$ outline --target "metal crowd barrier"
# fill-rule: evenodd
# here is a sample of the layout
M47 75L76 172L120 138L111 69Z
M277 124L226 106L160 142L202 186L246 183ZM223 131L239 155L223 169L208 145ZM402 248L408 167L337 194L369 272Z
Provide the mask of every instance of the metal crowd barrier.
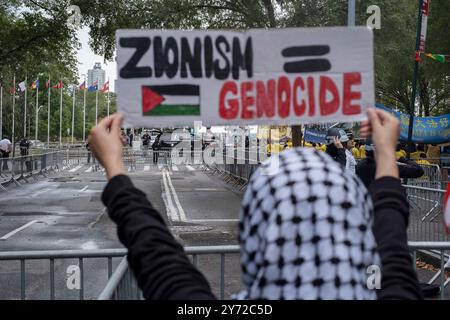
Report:
M85 270L86 265L94 258L106 262L106 267L100 271L105 273L107 279L104 288L97 297L98 300L139 300L143 299L142 293L138 286L135 278L127 263L125 249L107 249L83 251L84 250L17 252L6 252L0 253L0 261L15 261L19 263L20 273L20 300L27 300L27 267L32 267L31 261L34 261L33 268L38 261L47 265L49 290L47 294L49 300L53 300L57 298L56 267L56 261L71 261L75 260L80 271L80 286L78 290L78 300L86 299L85 289L88 276ZM450 267L450 263L448 254L450 247L450 242L410 242L409 247L412 255L415 269L418 255L424 252L434 254L439 260L439 266L437 272L433 274L428 282L430 284L438 284L441 289L440 298L445 299L445 290L450 282L450 279L446 279L445 273ZM203 256L217 256L220 260L219 267L220 271L218 291L220 299L225 299L226 279L226 256L240 254L240 246L203 246L201 247L186 247L185 252L190 257L193 264L198 268L198 257ZM7 278L9 285L14 276L9 269ZM113 266L118 258L123 259L114 271ZM41 273L46 268L41 265L39 269ZM91 280L99 281L98 276ZM39 285L43 285L41 280ZM97 272L99 268L95 267ZM87 297L91 299L96 297Z
M446 297L446 289L450 282L450 276L447 280L446 273L450 268L450 258L449 254L450 250L450 242L409 242L409 247L412 254L414 268L417 269L417 264L416 264L418 253L432 254L432 255L436 256L439 262L439 266L437 272L432 276L428 282L428 284L436 284L437 281L440 288L440 299L445 301Z
M406 185L405 186L410 207L410 221L408 231L408 236L411 241L450 241L450 237L444 232L443 211L443 198L445 194L445 190L444 190Z
M70 149L66 150L57 151L12 158L0 159L0 190L5 191L7 186L14 185L20 186L22 182L28 182L32 179L36 180L38 176L45 176L49 173L64 170L76 165L78 165L86 162L88 152L81 149Z
M87 260L92 259L104 259L107 264L107 279L111 278L113 271L113 258L123 258L128 252L124 249L107 249L103 250L75 250L53 251L39 251L23 252L19 251L13 252L0 252L0 262L11 261L15 261L19 263L20 271L20 300L27 300L26 290L27 286L26 275L27 266L32 267L30 262L34 261L33 267L43 269L42 262L48 267L48 280L49 288L48 297L51 301L56 299L56 284L55 277L56 261L69 261L75 259L76 265L80 271L80 288L78 294L79 300L83 300L85 296L86 275L84 271ZM8 281L13 276L8 275ZM39 260L42 265L37 265ZM1 285L0 287L5 287L5 285ZM9 275L12 272L8 271Z
M428 188L441 189L445 189L447 184L446 182L447 178L443 177L443 175L440 166L436 164L420 164L420 165L424 171L424 175L422 177L415 179L407 179L407 185L418 186Z
M133 274L128 265L126 258L124 258L99 297L98 300L138 300L143 299L142 294L137 285L137 282ZM220 266L219 295L221 300L225 300L225 276L226 272L225 263L227 255L240 254L240 246L200 246L198 247L186 247L185 252L193 260L191 260L194 266L198 267L198 257L208 255L217 255L220 259Z

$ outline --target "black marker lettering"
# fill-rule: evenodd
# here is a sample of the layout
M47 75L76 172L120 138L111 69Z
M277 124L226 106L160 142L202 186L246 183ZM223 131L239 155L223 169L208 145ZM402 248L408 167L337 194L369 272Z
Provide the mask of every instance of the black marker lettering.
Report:
M176 40L172 37L168 37L166 42L165 45L165 50L164 54L165 58L165 68L166 74L168 78L172 78L175 77L178 71L179 65L179 61L178 48ZM172 52L173 54L173 62L168 61L170 60L169 53Z
M217 58L214 63L214 71L216 79L221 80L223 80L227 79L230 73L230 63L228 58L225 53L226 52L230 52L230 46L225 37L223 36L219 36L216 40L216 48L219 54L223 59L225 63L225 67L224 68L220 68L220 62ZM224 52L221 47L222 43L225 47L225 52Z
M233 75L233 79L238 80L240 73L240 69L247 70L247 74L250 79L253 75L253 60L252 39L250 38L248 39L245 47L245 51L246 52L242 53L239 39L234 37L233 42L233 58L232 56L233 65L232 69Z
M205 68L205 74L207 78L211 77L213 73L213 45L212 40L210 36L206 36L204 42L204 48Z
M187 65L189 65L190 72L193 78L202 78L202 67L201 58L202 46L200 38L194 38L194 47L193 54L189 46L188 38L181 38L181 78L188 78Z
M158 78L162 77L164 73L164 69L165 65L163 48L162 45L162 38L158 36L159 37L154 37L153 44L154 57L154 61L155 77Z
M120 46L126 48L136 48L135 52L128 62L120 71L120 77L124 79L137 78L146 78L152 76L152 69L149 67L137 67L139 62L149 49L151 45L151 39L144 37L139 37L135 38L121 38L119 42Z

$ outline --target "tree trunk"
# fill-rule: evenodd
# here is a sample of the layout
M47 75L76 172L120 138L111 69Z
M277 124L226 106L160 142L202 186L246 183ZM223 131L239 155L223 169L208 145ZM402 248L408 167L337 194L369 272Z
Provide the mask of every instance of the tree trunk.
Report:
M274 8L271 0L263 0L264 5L267 11L269 20L269 25L271 28L275 28L276 26L276 21L275 17Z

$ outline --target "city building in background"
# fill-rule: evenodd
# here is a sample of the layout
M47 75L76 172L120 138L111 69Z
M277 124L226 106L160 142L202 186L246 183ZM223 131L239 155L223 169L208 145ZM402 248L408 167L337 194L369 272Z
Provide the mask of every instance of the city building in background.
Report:
M100 62L96 62L93 68L94 69L89 69L88 72L88 77L87 82L88 80L87 86L90 87L97 81L100 86L104 84L106 79L105 70L102 69L102 66Z

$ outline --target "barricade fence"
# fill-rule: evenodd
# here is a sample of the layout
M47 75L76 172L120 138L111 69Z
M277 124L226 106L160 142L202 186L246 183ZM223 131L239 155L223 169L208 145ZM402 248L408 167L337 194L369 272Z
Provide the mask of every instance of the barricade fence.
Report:
M86 155L86 151L79 149L68 149L68 150L45 152L41 154L28 155L14 158L4 158L0 159L0 190L6 190L6 186L13 184L19 185L23 182L29 182L30 179L37 179L38 176L45 176L49 173L64 170L76 165L85 163Z
M0 287L9 289L0 293L1 299L42 300L82 300L86 299L111 300L139 300L144 299L142 293L132 272L127 263L125 249L100 250L82 251L83 250L65 251L6 252L0 253ZM231 293L237 293L243 286L237 287L235 282L240 282L241 277L239 263L240 246L202 246L200 247L186 247L185 251L195 266L201 270L205 267L217 269L213 276L209 275L209 280L214 293L222 300L230 298ZM438 259L439 263L434 273L429 276L428 284L436 284L441 288L440 298L445 300L447 287L450 281L446 274L450 266L449 258L450 242L410 242L409 246L415 269L418 256L422 253L434 254ZM72 274L78 276L78 288L71 288L67 285L71 279L66 273L70 270L79 270ZM10 266L4 267L6 263L17 263L17 273L12 272ZM28 292L40 292L37 296ZM92 288L95 282L98 288ZM38 279L36 273L41 275Z

